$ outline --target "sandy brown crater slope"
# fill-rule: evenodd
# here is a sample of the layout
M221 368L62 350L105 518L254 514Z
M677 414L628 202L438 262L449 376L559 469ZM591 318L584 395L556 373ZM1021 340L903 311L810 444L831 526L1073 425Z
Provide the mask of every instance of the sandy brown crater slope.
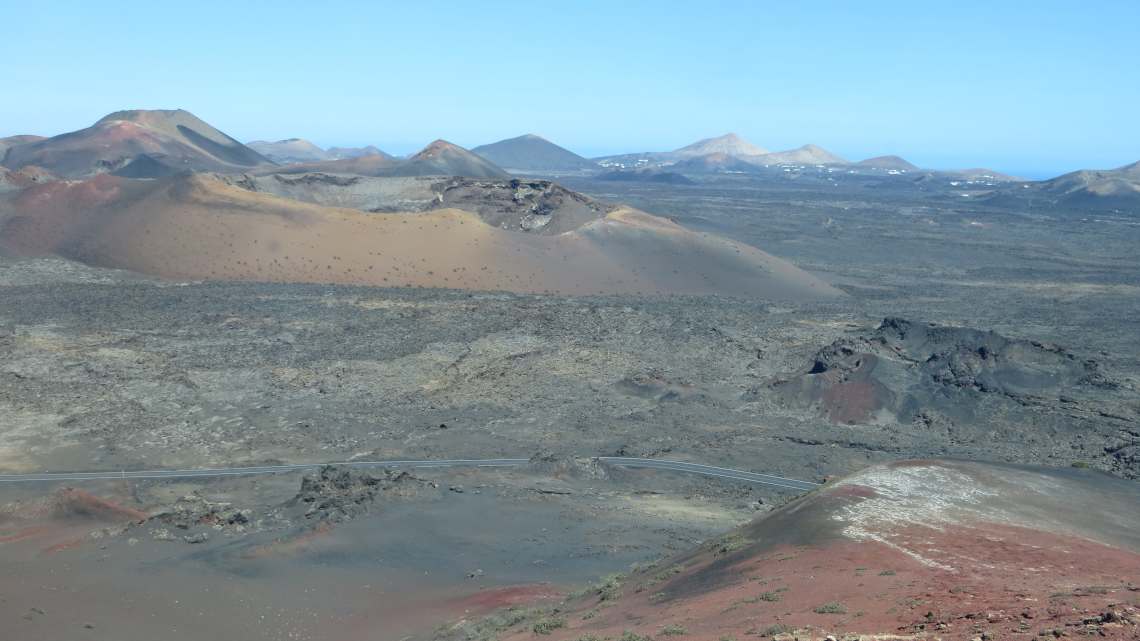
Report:
M304 203L243 189L204 175L184 175L155 180L133 180L103 175L87 181L50 183L29 188L0 205L0 240L9 250L28 255L58 255L94 265L123 268L168 278L337 283L565 293L707 293L803 300L841 296L840 292L810 274L753 247L711 235L692 232L669 221L629 208L619 208L568 233L545 237L500 229L487 224L476 214L450 207L417 214L377 214Z

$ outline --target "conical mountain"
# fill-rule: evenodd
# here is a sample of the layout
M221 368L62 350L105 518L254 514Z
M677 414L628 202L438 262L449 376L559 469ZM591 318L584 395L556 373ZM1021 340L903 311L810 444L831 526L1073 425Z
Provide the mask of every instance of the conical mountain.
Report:
M599 168L598 164L532 133L521 136L473 148L472 152L501 167L522 171L580 171L595 170Z
M767 150L744 139L734 133L730 133L720 136L701 140L671 152L679 158L691 158L715 153L733 156L755 156L769 153Z
M857 166L876 169L881 169L907 171L919 171L917 166L897 155L886 155L866 159L855 163Z
M387 174L394 176L426 176L431 175L472 177L479 178L505 178L511 175L493 163L465 149L447 141L440 139L433 142L415 155L393 167Z
M142 156L147 156L146 165L162 168L158 175L185 170L206 171L242 171L274 164L270 160L185 110L131 110L112 113L87 128L10 148L4 159L4 165L12 169L33 165L39 166L65 177L79 177L116 171L131 165Z

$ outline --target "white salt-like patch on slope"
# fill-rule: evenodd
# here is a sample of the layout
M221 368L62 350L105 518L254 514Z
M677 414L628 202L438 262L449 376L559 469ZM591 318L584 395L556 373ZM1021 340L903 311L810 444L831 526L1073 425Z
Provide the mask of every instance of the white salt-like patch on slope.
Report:
M941 531L945 526L978 521L1010 521L1002 512L988 504L986 500L998 496L997 492L984 487L972 476L954 468L933 465L908 467L876 467L841 482L837 486L853 485L871 487L876 495L844 507L832 518L845 523L843 534L851 539L876 541L904 553L925 565L953 572L953 566L930 558L892 536L900 529L917 526Z

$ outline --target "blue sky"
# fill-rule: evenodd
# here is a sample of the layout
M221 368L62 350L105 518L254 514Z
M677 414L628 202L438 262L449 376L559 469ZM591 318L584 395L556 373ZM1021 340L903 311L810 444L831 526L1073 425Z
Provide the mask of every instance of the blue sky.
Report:
M241 140L304 137L324 146L374 144L404 154L440 136L467 147L533 131L585 155L673 148L730 130L773 150L812 142L853 159L893 152L929 167L985 166L1029 176L1046 176L1081 167L1113 167L1140 160L1140 2L698 2L189 2L0 2L5 34L0 41L0 134L54 134L83 127L117 108L186 108Z

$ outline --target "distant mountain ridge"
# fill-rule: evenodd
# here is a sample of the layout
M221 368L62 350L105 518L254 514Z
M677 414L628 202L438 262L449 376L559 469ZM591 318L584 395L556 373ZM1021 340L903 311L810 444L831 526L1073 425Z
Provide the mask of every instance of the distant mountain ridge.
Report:
M375 177L388 176L457 176L477 178L508 178L510 174L490 161L447 141L441 139L433 142L417 153L406 159L398 159L385 155L373 155L333 160L299 163L265 169L259 173L297 174L302 173L327 173L350 174Z
M372 145L357 148L349 147L333 147L326 150L307 140L299 138L291 138L277 141L251 141L246 145L273 161L282 164L288 164L357 158L369 156L393 157Z
M277 163L288 164L286 163L317 161L331 159L330 155L324 150L310 141L299 138L292 138L273 142L267 141L252 141L245 144L251 148Z
M650 152L602 157L594 160L604 167L633 168L674 166L677 171L687 171L695 173L720 172L749 173L760 167L786 164L837 165L848 165L849 161L817 145L810 144L791 150L773 152L752 143L733 133L700 140L670 152Z
M366 156L382 156L391 158L392 156L373 145L369 145L362 147L331 147L326 150L328 156L332 159L341 159L356 158Z

